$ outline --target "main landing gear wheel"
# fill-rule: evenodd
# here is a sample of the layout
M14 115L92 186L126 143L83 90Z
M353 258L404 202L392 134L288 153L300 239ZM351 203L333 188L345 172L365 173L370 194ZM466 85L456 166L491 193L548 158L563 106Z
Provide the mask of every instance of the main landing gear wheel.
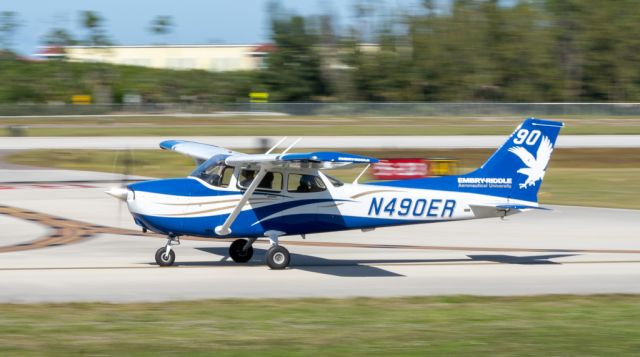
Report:
M167 248L165 247L161 247L156 251L155 258L156 263L160 266L172 266L175 260L175 252L171 249L167 254Z
M287 249L281 246L276 245L269 248L266 254L266 261L268 266L272 269L276 270L285 269L289 265L290 259L290 255Z
M246 263L252 258L253 254L253 248L250 244L246 250L245 248L249 241L245 239L237 239L230 245L229 250L229 255L235 263Z

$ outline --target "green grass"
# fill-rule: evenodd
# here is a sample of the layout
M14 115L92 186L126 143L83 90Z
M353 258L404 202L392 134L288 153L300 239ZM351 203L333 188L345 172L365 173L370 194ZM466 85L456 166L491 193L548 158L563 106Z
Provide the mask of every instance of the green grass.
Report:
M197 117L176 115L156 117L141 116L123 117L100 117L4 118L0 119L0 126L22 125L27 126L26 135L33 136L191 136L204 135L241 136L324 135L330 136L341 135L507 135L521 122L523 118L507 117L329 117L322 116L300 117L279 116L273 117ZM556 118L568 124L562 134L590 135L595 134L640 134L640 118L572 118ZM1 130L2 135L9 135L9 130Z
M189 174L195 167L194 160L186 156L160 150L135 150L130 152L113 150L29 150L16 153L5 158L8 162L18 164L42 167L50 167L66 169L121 173L126 171L125 166L131 167L128 174L153 177L183 177ZM131 160L131 165L126 164L126 160Z
M473 356L637 356L640 352L640 296L609 295L605 296L549 296L504 298L484 297L431 297L383 299L365 298L338 300L326 299L276 300L226 300L148 304L64 304L0 305L0 355L15 356L121 355L134 356L214 355L221 356Z
M553 168L548 171L539 195L540 203L553 204L586 206L640 209L640 168L612 169Z

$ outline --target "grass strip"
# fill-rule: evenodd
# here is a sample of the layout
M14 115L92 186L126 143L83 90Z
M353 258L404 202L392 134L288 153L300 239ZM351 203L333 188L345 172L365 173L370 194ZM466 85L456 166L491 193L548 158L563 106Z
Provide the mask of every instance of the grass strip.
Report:
M640 353L640 296L616 295L586 296L553 296L528 297L442 297L270 300L219 300L149 304L62 304L0 305L0 355L41 356L98 355L156 356L188 355L193 356L391 356L459 356L480 355L503 356L636 356Z

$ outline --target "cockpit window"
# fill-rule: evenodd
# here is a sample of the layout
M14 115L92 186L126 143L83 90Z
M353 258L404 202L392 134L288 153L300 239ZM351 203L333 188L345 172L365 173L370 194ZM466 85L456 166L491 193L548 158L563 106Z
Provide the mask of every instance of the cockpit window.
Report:
M282 191L282 186L283 178L282 173L270 171L266 173L264 177L261 181L259 185L257 186L257 190L261 190ZM251 183L254 179L257 173L255 170L243 169L240 173L238 183L239 188L248 188Z
M202 164L198 168L192 172L191 176L199 178L211 185L221 187L228 187L235 167L227 166L224 161L225 157L221 157L213 157Z
M320 177L312 175L300 174L289 174L288 179L288 191L291 192L305 193L306 192L318 192L326 190L326 186Z

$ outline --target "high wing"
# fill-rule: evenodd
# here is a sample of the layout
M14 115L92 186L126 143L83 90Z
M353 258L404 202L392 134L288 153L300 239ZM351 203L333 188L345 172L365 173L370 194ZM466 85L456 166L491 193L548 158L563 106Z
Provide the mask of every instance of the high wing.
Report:
M220 235L227 235L231 233L231 226L246 203L250 199L258 185L266 174L268 169L276 167L289 167L297 165L304 165L305 168L316 168L320 169L341 168L358 164L369 164L379 162L374 158L345 153L335 152L311 152L313 153L269 154L248 155L250 154L233 155L226 158L225 163L230 166L253 167L259 168L257 175L244 193L242 197L223 224L215 228L215 232Z
M378 159L359 155L337 152L311 152L309 153L269 154L259 155L248 155L244 154L238 155L232 155L226 158L225 163L231 166L289 167L302 164L309 168L324 169L346 168L358 164L370 164L378 162Z
M197 165L198 165L216 155L244 155L243 153L234 151L213 145L181 140L168 140L160 143L160 148L177 152L191 157L195 160Z

